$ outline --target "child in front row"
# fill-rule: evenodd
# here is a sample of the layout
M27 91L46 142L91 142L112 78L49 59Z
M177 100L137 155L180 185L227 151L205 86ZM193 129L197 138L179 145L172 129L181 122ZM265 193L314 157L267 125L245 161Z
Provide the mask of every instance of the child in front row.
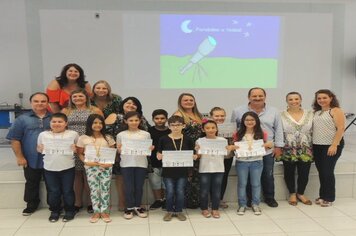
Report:
M42 132L38 135L37 148L38 152L45 153L44 157L44 173L46 186L48 195L47 200L51 213L49 219L50 222L54 222L58 221L62 207L61 206L61 201L63 197L65 214L63 218L63 223L73 219L75 215L74 201L75 199L73 188L75 172L74 167L75 165L73 152L76 152L75 144L78 139L78 133L71 130L66 130L67 126L67 116L62 113L55 113L51 115L50 124L51 130ZM57 144L63 144L64 143L69 145L66 153L64 150L56 149Z
M126 208L124 214L124 218L129 220L133 218L134 214L142 218L147 218L147 213L145 209L141 207L141 203L143 194L143 187L147 172L148 161L146 155L127 155L121 154L121 159L120 164L125 188L124 189L125 196L126 202ZM139 113L134 111L129 111L124 116L124 121L126 125L125 130L119 133L116 138L117 144L118 152L121 153L122 142L124 139L131 140L142 140L151 138L149 133L139 128L143 116ZM150 146L151 150L153 149L153 146Z
M197 156L200 157L199 173L200 175L200 206L202 211L202 215L208 219L211 215L215 218L220 218L219 208L221 191L221 187L224 174L224 159L225 155L203 154ZM204 133L205 137L199 138L196 142L196 149L199 150L202 146L203 141L208 140L224 140L226 143L226 149L230 151L234 150L234 145L229 146L227 141L225 138L217 136L218 130L217 123L212 120L208 120L202 123L203 135ZM211 195L212 207L212 212L210 213L208 209L209 195Z
M153 141L153 146L155 147L150 157L151 165L153 169L153 172L148 174L149 181L152 189L155 200L155 202L151 205L149 209L152 210L164 207L165 203L164 196L164 185L162 175L162 161L157 159L157 149L159 142L160 137L167 135L171 132L166 125L168 117L168 112L162 109L157 109L152 112L152 119L154 123L154 126L149 127L148 133L149 132Z
M252 209L255 215L261 215L261 210L259 206L260 202L261 184L261 176L263 168L263 155L255 156L241 157L237 156L236 165L236 171L238 178L238 202L239 206L237 212L238 215L244 215L247 207L246 187L247 183L248 176L250 176L251 187L252 191ZM241 121L240 128L237 133L237 141L244 141L248 142L251 147L255 140L264 140L264 148L272 148L273 144L272 142L266 142L267 138L267 133L262 130L259 117L255 112L247 112L243 114ZM236 149L240 148L237 145Z
M90 195L94 212L90 219L90 223L96 223L101 218L106 223L111 222L110 215L110 192L112 173L112 164L103 164L96 162L85 161L85 149L89 146L94 146L97 156L100 157L100 149L103 147L115 148L115 140L109 135L105 135L105 126L104 119L101 115L95 114L91 114L87 119L85 135L80 136L77 145L78 154L80 158L84 163L85 170L87 177L90 190Z
M187 182L188 174L189 167L162 167L162 174L166 190L166 208L167 212L162 220L167 221L171 221L172 217L175 216L181 221L185 221L186 217L183 212L184 203L185 187ZM168 119L168 126L171 131L171 133L160 138L159 143L157 150L157 158L161 161L163 157L162 152L165 151L175 151L190 150L194 150L194 144L193 140L186 136L181 133L184 127L184 120L182 117L174 115Z

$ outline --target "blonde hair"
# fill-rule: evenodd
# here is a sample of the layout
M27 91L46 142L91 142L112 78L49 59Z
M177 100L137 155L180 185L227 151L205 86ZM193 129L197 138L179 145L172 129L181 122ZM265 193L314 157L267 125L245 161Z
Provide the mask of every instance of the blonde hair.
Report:
M202 121L203 116L202 115L199 111L196 103L196 99L195 99L194 95L193 95L189 93L183 93L179 96L178 101L178 111L182 116L184 120L185 124L191 123L190 122L190 118L186 113L184 109L181 105L181 101L184 96L188 96L193 98L194 100L194 106L192 111L193 111L194 116L197 120L198 123L201 123Z
M106 97L107 102L108 101L112 101L113 97L113 96L110 84L106 81L104 80L100 80L98 81L93 85L92 90L93 95L92 99L94 102L97 96L94 91L95 87L99 84L104 84L106 87L108 91L108 93Z

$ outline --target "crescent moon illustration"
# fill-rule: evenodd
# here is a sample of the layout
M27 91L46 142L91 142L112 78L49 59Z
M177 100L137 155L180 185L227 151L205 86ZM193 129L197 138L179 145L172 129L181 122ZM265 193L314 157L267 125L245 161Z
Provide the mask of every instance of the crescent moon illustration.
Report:
M189 27L189 23L190 25L191 20L186 20L181 23L181 28L182 32L186 33L187 34L192 33L193 29L192 31Z

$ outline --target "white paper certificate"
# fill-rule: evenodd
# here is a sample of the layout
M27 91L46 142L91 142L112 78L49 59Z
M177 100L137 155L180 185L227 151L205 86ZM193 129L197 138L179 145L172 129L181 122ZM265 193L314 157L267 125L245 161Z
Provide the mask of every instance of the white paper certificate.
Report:
M97 149L92 145L87 145L85 149L85 162L95 162L103 164L114 164L117 151L117 148L101 147Z
M162 154L163 155L162 164L163 167L193 167L193 152L192 150L188 150L186 151L163 151Z
M199 142L200 147L198 151L198 154L215 155L227 155L227 151L226 147L228 144L226 139L201 139Z
M260 140L245 141L235 142L234 144L240 148L235 151L237 158L241 157L245 157L262 156L260 155L264 156L266 153L265 149L263 145L264 143L262 139L258 139Z
M121 142L122 145L121 150L121 154L124 155L140 155L147 156L151 155L151 151L150 148L152 145L152 139L123 139Z
M233 134L236 130L236 123L224 123L222 124L218 124L218 136L222 137L229 138L233 137Z
M43 142L44 148L42 154L55 155L73 155L72 145L73 143L73 139L54 139L52 140L45 140L47 141Z

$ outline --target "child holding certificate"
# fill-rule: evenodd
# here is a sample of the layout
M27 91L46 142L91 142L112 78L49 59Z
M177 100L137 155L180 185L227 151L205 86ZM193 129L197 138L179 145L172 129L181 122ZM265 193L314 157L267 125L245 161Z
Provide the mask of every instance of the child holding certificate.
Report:
M263 132L258 115L254 112L245 112L242 117L240 127L237 134L237 143L235 143L237 150L245 149L243 153L247 153L247 155L237 154L236 167L236 171L238 178L238 201L239 207L237 211L237 215L244 215L247 205L246 188L248 176L250 175L251 186L252 190L252 209L255 215L261 215L261 210L259 206L261 189L261 176L263 168L263 150L265 154L264 148L270 148L273 144L272 142L264 143L267 138L267 133Z
M173 160L170 166L181 166L179 167L166 167L163 165L162 171L162 175L163 179L166 189L166 206L167 212L163 219L165 221L171 221L172 217L175 216L181 221L185 221L186 217L183 212L185 193L185 188L187 181L188 177L188 173L189 167L183 163L178 160ZM171 133L160 138L159 142L159 146L157 148L157 158L160 160L167 158L163 152L173 151L177 152L177 155L184 153L181 151L191 150L190 156L191 166L193 166L193 159L194 141L187 136L182 134L182 131L184 127L184 119L180 116L174 115L168 119L168 125ZM176 155L177 159L182 158L187 156L177 156Z
M90 114L86 124L86 131L85 135L80 136L77 145L77 149L79 157L83 161L87 177L90 190L90 195L94 212L90 219L90 223L96 223L101 218L106 223L111 222L109 205L110 203L110 190L112 174L112 163L106 163L108 164L102 162L104 153L103 149L111 148L115 148L115 140L110 136L105 134L105 126L104 119L101 115L95 114ZM112 156L112 160L115 158L115 152Z
M200 206L202 211L202 215L208 219L211 215L215 218L220 218L219 208L222 182L224 174L224 157L228 154L227 150L234 148L229 146L228 145L227 139L217 136L218 130L217 123L212 120L208 120L202 123L203 135L204 133L205 137L199 138L196 142L196 149L198 152L200 159L199 174L200 172ZM210 213L208 209L209 195L212 202L212 212Z
M129 111L124 116L124 121L126 125L125 130L121 132L117 135L117 148L121 158L120 164L125 188L124 189L126 204L126 208L124 214L124 219L133 219L134 214L142 218L148 217L145 209L141 207L141 204L143 192L143 187L147 171L148 162L147 160L148 152L153 149L151 137L149 133L139 128L141 123L142 115L135 111ZM146 146L149 141L150 143Z
M67 116L62 113L55 113L51 116L50 123L51 131L45 131L39 134L37 144L37 148L38 152L44 153L44 174L48 195L47 200L51 214L49 218L49 222L55 222L59 219L61 208L61 201L63 197L65 214L63 218L63 223L73 219L75 215L74 201L75 197L73 188L75 172L74 165L75 167L74 157L73 153L76 152L75 144L78 138L78 133L71 130L66 130L67 124Z

